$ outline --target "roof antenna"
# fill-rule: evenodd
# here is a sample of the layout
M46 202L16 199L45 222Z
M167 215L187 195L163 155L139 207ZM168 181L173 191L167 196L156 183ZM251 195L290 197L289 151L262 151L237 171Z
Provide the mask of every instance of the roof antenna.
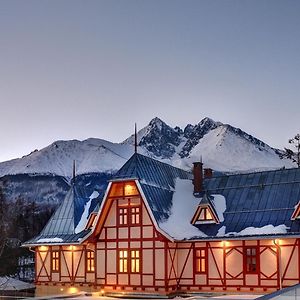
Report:
M135 126L134 141L134 153L137 153L137 125L135 122Z
M73 176L72 180L73 182L73 186L75 183L76 169L76 162L77 161L73 160Z

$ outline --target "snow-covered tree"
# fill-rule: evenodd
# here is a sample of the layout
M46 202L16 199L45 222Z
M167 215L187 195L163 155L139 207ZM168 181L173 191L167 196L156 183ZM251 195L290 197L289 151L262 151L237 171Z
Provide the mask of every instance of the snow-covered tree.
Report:
M295 150L289 149L290 148L285 148L285 152L283 156L287 158L292 160L293 162L297 163L297 166L300 167L300 134L296 134L293 138L289 139L289 143L294 146Z

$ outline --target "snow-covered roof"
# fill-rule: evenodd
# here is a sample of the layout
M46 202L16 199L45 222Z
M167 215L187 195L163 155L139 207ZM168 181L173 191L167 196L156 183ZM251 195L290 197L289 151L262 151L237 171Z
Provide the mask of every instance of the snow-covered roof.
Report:
M0 291L18 291L34 289L35 287L35 285L25 282L6 276L2 277L0 277Z
M115 175L114 180L120 180L137 179L154 218L160 229L176 240L203 239L221 239L255 237L262 237L296 235L300 236L300 220L290 220L296 206L300 199L300 169L285 169L244 174L225 175L204 179L204 193L196 196L193 195L192 173L183 170L139 154L135 153ZM79 243L91 232L84 229L91 213L97 211L102 201L103 193L99 195L96 191L82 196L86 187L81 188L74 186L70 190L62 204L57 210L39 236L25 243L25 245ZM218 218L219 224L198 224L192 225L191 221L199 204L207 202L208 198Z
M104 192L104 188L102 191L93 191L92 193L88 193L84 187L80 187L74 183L62 202L39 235L24 243L24 245L54 244L79 243L91 231L85 229L90 214L98 207L102 200Z
M244 174L225 175L204 179L204 189L202 197L208 195L220 222L219 224L199 224L191 225L191 220L200 202L207 199L193 196L192 177L190 173L136 153L117 173L118 178L138 178L145 197L160 228L176 240L193 239L209 239L236 238L262 236L293 235L300 235L300 220L290 220L294 209L300 198L300 169L284 169Z

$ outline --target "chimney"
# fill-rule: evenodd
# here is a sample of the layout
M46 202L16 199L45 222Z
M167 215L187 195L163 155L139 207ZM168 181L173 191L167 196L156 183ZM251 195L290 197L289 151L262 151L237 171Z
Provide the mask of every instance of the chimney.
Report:
M211 168L205 168L204 171L204 178L211 178L213 176L213 172Z
M197 194L202 192L203 190L203 163L201 162L194 162L193 165L193 173L194 177L193 181L194 189L194 194Z

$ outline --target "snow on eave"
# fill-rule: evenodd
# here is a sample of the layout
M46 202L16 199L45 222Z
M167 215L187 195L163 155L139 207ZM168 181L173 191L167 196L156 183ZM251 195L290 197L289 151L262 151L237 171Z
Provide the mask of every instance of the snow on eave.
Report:
M180 240L175 239L175 242L199 242L199 241L203 242L208 241L208 242L213 241L217 241L222 242L220 241L249 240L266 240L282 238L300 238L300 232L296 232L298 233L277 234L273 234L267 235L268 234L262 235L255 235L235 236L224 236L220 237L214 236L208 237L210 236L204 237L194 237L190 239L186 239Z
M109 181L102 201L96 216L95 223L97 225L99 221L100 217L101 216L104 205L106 203L109 191L110 191L112 183L113 182ZM95 229L98 226L94 226L90 232L79 241L79 244L81 244L85 241L94 233Z
M69 243L65 242L57 243L58 242L54 243L42 243L36 244L38 243L26 244L22 244L21 247L24 248L36 247L45 246L64 246L73 245L77 245L81 244L81 240L79 243L79 241L75 241L73 242L67 242Z
M139 179L136 177L125 177L123 178L114 178L107 181L110 182L115 182L130 181L135 181Z
M99 196L99 192L95 190L95 192L94 190L90 196L89 195L89 200L85 203L84 208L84 210L81 216L81 218L79 222L74 230L75 234L77 234L84 230L88 222L90 216L89 212L91 204L93 199L95 199Z
M193 185L191 180L187 179L182 179L176 178L175 187L175 191L173 194L171 210L168 219L165 220L159 223L159 227L164 231L168 233L168 235L172 236L174 240L183 240L191 238L200 236L207 237L207 235L195 226L191 224L191 219L195 213L198 207L198 203L197 199L193 196Z

